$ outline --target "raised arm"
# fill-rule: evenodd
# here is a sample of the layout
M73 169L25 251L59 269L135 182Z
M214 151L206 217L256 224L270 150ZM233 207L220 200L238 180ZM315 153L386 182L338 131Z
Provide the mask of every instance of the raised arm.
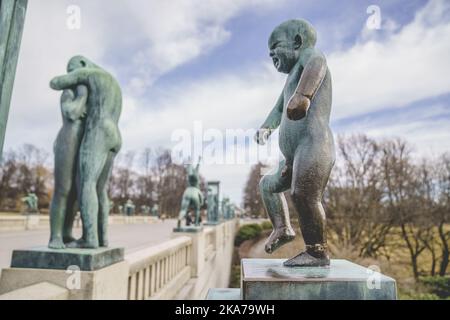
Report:
M88 79L89 75L96 71L92 68L80 68L68 73L68 74L56 77L52 79L50 83L50 87L55 90L64 90L77 85L81 84L88 85Z
M282 116L283 110L283 106L284 102L283 93L281 94L272 110L269 114L265 121L261 126L259 130L256 132L255 139L258 144L264 145L267 140L272 132L277 129L280 124Z
M290 120L299 120L305 117L310 106L311 101L316 93L326 75L327 70L327 66L325 58L321 53L316 53L311 56L309 60L306 64L303 71L296 89L293 95L290 99L287 105L287 115Z
M67 89L63 91L61 98L61 109L64 117L71 121L75 121L79 119L84 117L87 111L87 104L88 90L85 85L77 85L75 96L72 89Z

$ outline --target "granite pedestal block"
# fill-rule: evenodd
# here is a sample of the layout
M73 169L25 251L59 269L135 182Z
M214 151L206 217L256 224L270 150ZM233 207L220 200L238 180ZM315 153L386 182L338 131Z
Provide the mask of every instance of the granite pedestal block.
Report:
M287 267L283 266L284 259L242 259L241 264L241 299L246 300L393 300L397 297L395 280L372 270L344 260L332 260L329 267Z
M201 226L184 226L182 227L177 227L173 229L173 232L192 233L197 233L203 231L203 227Z
M69 248L57 250L43 246L29 249L19 250L14 250L12 255L11 264L11 268L53 269L61 270L65 270L70 266L76 266L82 271L93 271L101 269L124 260L124 248L111 248L83 249Z
M129 268L128 264L124 259L124 248L78 249L70 248L58 250L43 246L22 250L14 250L11 262L11 267L2 270L0 280L0 294L11 293L14 297L14 291L21 290L28 292L35 286L41 287L46 283L59 287L58 291L64 292L64 297L68 299L79 299L83 300L100 299L126 299L127 295ZM49 292L45 292L43 296L48 296Z

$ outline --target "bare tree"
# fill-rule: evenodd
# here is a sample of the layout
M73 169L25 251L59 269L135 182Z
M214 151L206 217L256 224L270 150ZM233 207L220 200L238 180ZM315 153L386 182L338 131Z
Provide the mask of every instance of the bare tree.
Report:
M325 202L327 210L329 230L337 236L332 235L333 240L340 242L342 246L356 248L359 252L359 256L364 257L368 256L375 257L385 248L388 236L393 226L393 219L386 210L383 204L382 180L380 176L382 153L378 143L364 135L356 135L348 138L342 137L338 138L337 162L331 176L325 198Z
M154 178L152 174L152 167L154 163L154 156L152 151L149 147L143 150L140 156L140 174L136 181L136 188L138 191L136 196L137 200L136 202L139 206L144 205L152 206L155 200L153 196L156 192L156 187L154 183Z
M423 182L420 176L420 170L414 165L410 154L411 152L406 142L397 139L392 141L386 141L383 146L383 174L386 184L386 188L388 209L391 216L395 217L396 223L400 229L400 235L406 246L410 255L411 265L414 277L417 279L420 275L418 259L427 247L424 243L424 239L429 238L432 226L429 222L430 210L429 204L425 203L426 199L424 192Z
M50 198L49 191L51 180L51 172L46 163L49 154L43 150L29 144L21 147L16 150L5 153L0 168L0 207L6 210L18 210L21 205L20 199L29 192L34 192L39 198L39 207L44 208L48 207Z
M4 153L0 168L0 207L4 210L10 210L15 207L15 202L11 203L11 198L14 202L17 199L17 186L15 182L15 179L17 175L18 167L17 159L15 151L9 151Z
M449 255L450 231L445 229L450 220L450 155L446 153L441 158L437 165L438 171L437 177L440 193L438 198L439 204L439 208L434 216L438 231L438 237L440 241L441 253L441 261L439 267L439 276L445 276L449 263Z
M266 166L260 162L259 162L252 167L247 180L244 190L243 198L243 202L244 210L249 214L253 216L262 217L266 216L266 213L263 204L259 189L259 184L262 176L261 173Z
M130 199L134 198L134 190L136 174L133 169L135 154L133 151L129 151L121 156L119 156L114 167L112 175L110 182L110 193L112 197L117 204L121 204Z

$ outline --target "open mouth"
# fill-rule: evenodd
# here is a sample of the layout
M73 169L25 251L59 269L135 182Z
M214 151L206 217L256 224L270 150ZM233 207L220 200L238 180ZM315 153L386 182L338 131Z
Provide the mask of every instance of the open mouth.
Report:
M276 69L278 69L280 65L280 61L277 57L273 57L273 59L272 57L273 63Z

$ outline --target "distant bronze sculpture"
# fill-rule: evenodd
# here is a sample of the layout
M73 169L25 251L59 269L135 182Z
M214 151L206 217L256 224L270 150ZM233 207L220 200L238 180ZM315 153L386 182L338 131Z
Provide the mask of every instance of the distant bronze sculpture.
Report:
M221 206L222 215L223 219L228 220L230 215L230 200L228 197L224 197L222 201Z
M35 193L31 192L21 199L24 204L26 205L26 209L25 213L28 214L35 214L39 213L38 204L38 198Z
M145 205L141 205L140 208L140 213L143 215L148 216L150 213L151 208L149 206Z
M74 56L68 63L67 74L54 78L49 85L55 90L63 90L61 101L61 107L63 115L63 126L55 144L55 193L52 200L51 211L51 238L49 244L50 248L63 249L67 244L72 247L87 248L108 247L107 229L110 204L107 194L107 184L115 157L121 147L121 137L118 127L118 121L121 113L122 101L121 91L118 83L109 73L82 56ZM71 234L76 199L80 208L83 227L83 236L75 242Z
M131 199L128 199L125 204L124 206L126 215L129 216L131 216L135 214L135 209L136 207Z
M151 209L151 215L154 217L159 217L159 206L158 204L154 204Z
M218 223L219 221L219 187L218 182L208 182L207 204L207 219L209 223Z
M291 226L287 207L283 192L291 190L292 199L299 218L300 227L307 250L284 262L284 266L329 266L330 260L327 252L326 221L324 209L321 202L335 159L335 152L333 136L329 126L332 93L331 76L324 55L314 48L316 41L316 33L311 24L304 20L289 20L276 27L269 39L270 56L276 69L280 72L288 74L287 80L282 92L270 114L256 134L255 139L260 144L264 144L272 132L279 127L279 147L285 159L280 162L276 170L264 176L260 183L260 189L264 204L273 225L273 231L266 243L265 249L269 254L294 239L295 233Z
M194 217L194 222L195 226L200 226L200 209L204 202L204 197L200 189L200 178L199 174L200 160L195 169L190 163L187 168L188 186L183 194L181 205L181 209L179 214L178 223L178 227L180 227L182 219L188 220L190 211L193 211Z

